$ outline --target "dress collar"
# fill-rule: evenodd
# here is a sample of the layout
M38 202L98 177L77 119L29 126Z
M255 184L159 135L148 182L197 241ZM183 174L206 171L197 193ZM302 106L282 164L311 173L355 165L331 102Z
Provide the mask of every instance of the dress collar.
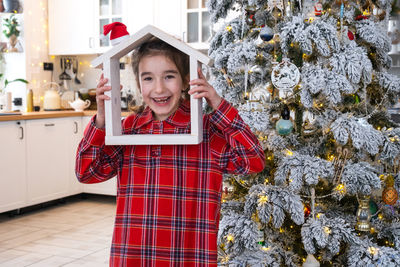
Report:
M183 100L178 107L179 108L164 121L173 126L181 128L186 128L190 123L190 101L188 100ZM137 129L141 128L149 123L156 121L154 117L153 113L149 107L147 106L142 113L138 114L136 122L133 129Z

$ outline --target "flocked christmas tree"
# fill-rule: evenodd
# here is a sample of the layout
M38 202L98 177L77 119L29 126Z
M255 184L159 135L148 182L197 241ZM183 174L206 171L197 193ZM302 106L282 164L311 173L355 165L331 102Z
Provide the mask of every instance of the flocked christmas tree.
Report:
M257 135L265 150L267 168L260 174L248 176L225 176L218 240L220 266L363 266L400 266L400 220L398 194L400 185L399 171L400 161L400 126L391 119L387 109L398 102L400 94L400 77L387 73L392 63L388 53L391 49L391 41L386 32L392 8L392 0L329 1L243 0L209 0L207 4L213 24L225 20L226 24L213 34L209 54L215 61L213 72L214 78L213 85L227 100L237 105L242 117Z

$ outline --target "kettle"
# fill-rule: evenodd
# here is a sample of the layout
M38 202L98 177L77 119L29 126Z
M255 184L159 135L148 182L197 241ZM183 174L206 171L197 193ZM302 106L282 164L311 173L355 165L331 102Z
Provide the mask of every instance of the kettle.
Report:
M82 112L84 109L89 107L91 103L91 101L87 99L87 100L84 101L79 98L77 98L74 102L68 101L69 104L75 111Z
M57 111L61 110L61 98L59 92L59 86L58 84L54 82L50 82L45 85L45 87L49 85L51 85L49 89L45 91L44 96L43 105L43 109L46 111ZM55 87L57 88L53 88L53 85L57 86Z

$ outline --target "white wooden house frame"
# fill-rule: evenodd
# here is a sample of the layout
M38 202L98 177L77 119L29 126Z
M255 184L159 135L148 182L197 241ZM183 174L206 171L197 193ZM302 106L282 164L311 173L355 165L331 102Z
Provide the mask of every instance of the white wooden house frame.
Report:
M191 119L191 134L150 134L122 135L121 114L120 81L120 71L119 64L120 58L132 51L151 38L155 37L169 44L179 50L188 55L190 59L190 80L198 78L197 68L202 64L211 65L211 59L202 53L183 42L155 27L150 24L112 48L108 51L91 62L91 65L95 68L103 68L104 77L110 79L107 85L111 85L112 90L104 93L112 99L105 101L105 128L106 132L105 145L135 145L158 144L199 144L202 140L202 130L203 125L202 118L202 99L195 99L190 95Z

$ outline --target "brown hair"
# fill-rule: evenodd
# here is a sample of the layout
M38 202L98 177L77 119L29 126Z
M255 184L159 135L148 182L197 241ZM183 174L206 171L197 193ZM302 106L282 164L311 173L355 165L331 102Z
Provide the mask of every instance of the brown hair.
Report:
M188 85L189 80L187 78L189 74L189 56L174 47L163 41L155 37L153 37L148 41L144 43L132 53L132 66L138 88L140 88L139 75L139 64L142 58L146 56L164 55L173 62L176 66L182 79L183 85ZM137 113L140 112L144 109L144 104L139 107L131 107L131 111L132 110ZM182 92L182 97L185 99L189 99L188 88L184 88L186 89Z

